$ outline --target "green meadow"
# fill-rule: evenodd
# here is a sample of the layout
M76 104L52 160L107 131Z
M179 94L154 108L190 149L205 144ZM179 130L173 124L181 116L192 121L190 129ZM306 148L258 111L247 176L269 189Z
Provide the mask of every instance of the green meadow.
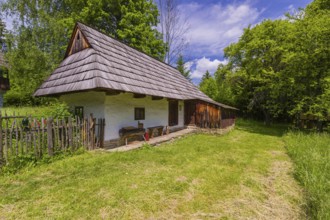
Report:
M222 136L202 134L194 134L154 147L146 145L142 148L128 152L114 153L98 150L64 158L49 164L43 164L23 169L15 174L1 175L0 180L0 219L7 219L185 219L300 219L304 218L325 219L329 216L329 165L329 149L326 145L330 136L287 132L286 126L276 125L269 128L258 122L240 120L234 130Z

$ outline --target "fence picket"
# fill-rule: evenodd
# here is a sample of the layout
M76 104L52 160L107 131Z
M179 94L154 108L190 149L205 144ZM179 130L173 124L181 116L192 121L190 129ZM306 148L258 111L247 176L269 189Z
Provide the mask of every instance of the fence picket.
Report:
M68 141L69 143L68 137L68 133L67 124L65 119L63 119L63 124L62 122L64 129L63 127L64 139L65 144L64 145L64 149L67 150L69 149L69 146Z
M20 147L21 153L23 156L24 152L24 145L23 132L22 125L20 122L19 127L19 137Z
M7 163L8 161L8 141L7 132L8 124L8 120L6 120L5 129L4 128L5 134L5 142L4 140L5 144L4 147L5 145L5 156ZM6 112L5 115L6 116L7 116Z
M72 149L74 149L72 141L73 140L72 137L73 132L72 127L72 119L70 116L68 119L68 139L69 147Z
M92 114L88 118L82 119L69 117L65 119L41 118L41 120L31 116L8 116L6 112L3 116L0 112L0 167L8 162L10 158L20 154L22 155L31 153L35 155L35 158L41 158L45 153L52 157L57 150L68 151L66 150L74 151L80 147L84 147L88 150L92 150L99 147L103 147L104 139L104 131L105 119L95 119Z
M20 154L19 153L19 145L18 141L19 143L18 130L18 125L16 117L14 120L15 120L15 126L16 124L15 128L16 142L15 144L16 148L16 155Z
M12 144L13 136L12 138L13 132L15 121L14 122L11 127L9 133L9 142L10 154L13 155L14 155L14 153Z
M52 124L53 120L52 118L48 118L47 123L47 140L48 150L48 154L49 156L53 156L53 143L52 126L53 128Z

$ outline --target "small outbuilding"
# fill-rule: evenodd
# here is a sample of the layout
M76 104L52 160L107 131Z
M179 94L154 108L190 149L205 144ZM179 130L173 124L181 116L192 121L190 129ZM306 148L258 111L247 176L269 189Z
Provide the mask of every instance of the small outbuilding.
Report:
M120 138L123 131L135 128L139 129L144 128L169 128L166 130L175 130L190 126L217 128L222 128L233 125L235 121L235 108L213 101L182 75L178 70L96 30L81 23L77 23L75 27L64 59L59 66L40 87L33 95L38 96L54 96L68 103L76 114L83 118L92 113L96 118L105 118L105 145L115 146L120 144Z

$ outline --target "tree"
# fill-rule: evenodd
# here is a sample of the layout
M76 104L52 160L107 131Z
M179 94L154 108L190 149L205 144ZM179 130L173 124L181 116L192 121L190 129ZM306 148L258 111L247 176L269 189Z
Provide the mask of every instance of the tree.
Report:
M31 98L32 93L59 63L63 59L75 22L79 21L96 28L160 60L164 59L165 49L165 45L162 41L160 33L156 30L158 11L156 5L150 0L74 0L76 1L52 0L47 1L41 0L37 0L33 1L25 0L18 1L14 0L9 0L1 4L1 8L4 13L9 14L16 19L14 29L12 33L8 35L9 43L8 59L9 63L12 67L10 71L12 88L6 95L10 99L25 97L30 100L21 101L24 103L34 103L35 99ZM21 84L21 80L27 84L26 88Z
M152 0L128 0L127 3L123 3L120 6L122 17L118 24L117 31L119 39L136 48L158 59L158 60L162 60L165 54L165 46L162 40L161 35L155 28L158 22L158 12L157 7Z
M177 61L177 68L180 73L187 79L190 81L191 80L190 76L190 72L189 68L188 70L186 69L184 60L182 55L179 55L179 57Z
M330 57L330 53L329 49L330 41L329 37L330 33L330 6L329 1L317 0L306 7L305 16L303 19L295 21L294 25L295 29L289 44L288 45L288 55L284 58L287 65L285 73L292 79L295 97L293 101L294 105L290 112L291 115L295 115L306 114L318 118L320 122L326 119L330 114Z
M217 86L218 91L215 100L221 103L222 103L230 105L235 105L235 97L232 90L232 81L234 80L234 76L231 76L231 74L230 70L227 65L220 64L217 69L214 75Z
M240 108L257 116L261 114L268 125L273 117L278 117L285 114L286 106L286 97L288 93L285 81L281 81L281 72L285 66L282 60L283 54L286 50L283 44L288 37L291 27L290 21L280 20L272 21L266 20L253 28L246 28L238 43L233 44L225 49L225 55L229 60L229 65L232 71L235 75L237 87L233 86L233 92L237 97L237 101Z
M269 123L272 118L283 119L292 119L302 114L308 115L318 119L320 125L330 114L330 54L329 50L330 40L328 36L330 35L330 6L329 1L321 0L317 0L308 5L304 12L288 16L288 20L277 20L273 21L267 20L252 28L250 27L245 29L243 34L237 43L232 44L225 49L225 55L229 60L227 67L231 72L229 77L230 81L231 90L235 98L236 106L248 114L255 116L263 115L264 120Z
M180 55L187 46L188 45L187 40L185 36L189 29L189 25L186 19L183 17L178 8L178 0L158 0L158 6L160 14L160 30L162 34L164 43L166 44L166 53L163 61L171 65Z
M212 77L208 70L204 73L206 74L203 74L201 81L201 83L206 80Z
M218 90L217 86L216 81L211 75L208 70L203 76L201 81L199 85L200 90L208 96L214 100L215 100L218 95L219 90Z

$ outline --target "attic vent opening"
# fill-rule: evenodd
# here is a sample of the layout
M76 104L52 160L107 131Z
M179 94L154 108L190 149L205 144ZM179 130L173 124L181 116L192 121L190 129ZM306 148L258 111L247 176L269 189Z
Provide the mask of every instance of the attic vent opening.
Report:
M80 51L89 47L90 47L88 43L84 37L81 31L79 30L78 29L74 36L69 55L76 53Z

